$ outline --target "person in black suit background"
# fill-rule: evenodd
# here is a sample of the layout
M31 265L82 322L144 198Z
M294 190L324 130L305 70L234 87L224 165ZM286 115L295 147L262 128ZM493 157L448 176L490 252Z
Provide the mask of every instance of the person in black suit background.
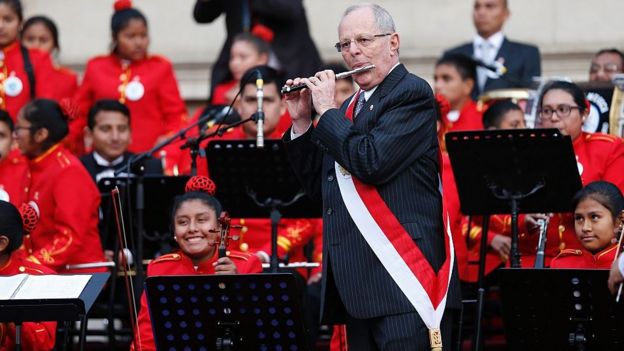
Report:
M321 67L322 61L315 45L310 35L303 0L197 0L192 14L197 23L210 23L225 13L225 22L227 33L227 37L218 58L213 67L211 75L211 96L214 89L218 84L232 79L228 66L230 48L234 37L240 32L248 32L267 41L271 46L274 55L278 62L269 61L269 65L281 71L286 77L311 76Z
M473 41L448 50L443 54L462 54L474 58L483 63L499 70L504 66L506 73L496 72L482 66L477 68L477 82L472 93L472 98L476 100L481 94L490 90L508 88L521 88L530 87L533 82L533 78L541 76L541 62L539 49L535 46L512 41L506 38L502 31L504 24L510 16L507 0L475 0L473 10L473 20L477 33Z
M133 153L127 151L131 140L130 117L130 111L125 105L116 100L108 99L103 99L97 101L90 109L87 120L88 134L93 142L93 151L81 157L80 160L96 184L103 178L115 177L115 171L127 166L127 159L134 157ZM109 194L101 193L102 199L100 206L99 223L99 229L105 255L108 260L112 260L115 241L113 221L109 220L113 214ZM143 162L144 174L149 175L163 175L163 170L160 160L149 158Z
M115 171L125 167L128 159L135 155L127 150L131 140L130 117L129 109L123 104L116 100L108 99L103 99L96 102L89 111L87 123L89 137L93 140L93 151L81 157L81 161L96 183L101 179L107 177L115 177ZM163 175L162 163L158 160L149 158L142 164L145 168L144 173L154 175Z
M348 7L339 25L339 41L336 46L350 70L374 63L375 69L353 75L361 90L339 107L334 104L335 76L331 70L319 72L312 78L296 78L287 81L287 85L306 84L306 89L287 94L286 98L293 125L284 137L291 165L309 196L323 199L323 234L322 315L325 322L346 322L349 348L356 350L430 350L428 332L440 327L445 346L450 347L452 315L445 308L460 308L457 276L451 267L453 255L443 223L439 155L433 94L430 87L424 80L409 73L399 61L399 37L392 18L386 10L375 4L361 4ZM311 123L312 106L321 115L317 127ZM415 300L414 295L426 290L432 294L425 293ZM431 274L425 278L417 270ZM439 288L430 290L432 284Z

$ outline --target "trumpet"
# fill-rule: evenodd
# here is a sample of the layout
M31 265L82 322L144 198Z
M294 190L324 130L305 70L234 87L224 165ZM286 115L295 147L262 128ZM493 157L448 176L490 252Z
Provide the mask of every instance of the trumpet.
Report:
M335 79L343 79L348 77L354 74L370 70L376 67L375 65L371 64L366 66L360 67L356 69L336 74ZM284 85L281 89L281 94L287 94L304 88L307 86L304 84L300 84L298 85L290 86Z

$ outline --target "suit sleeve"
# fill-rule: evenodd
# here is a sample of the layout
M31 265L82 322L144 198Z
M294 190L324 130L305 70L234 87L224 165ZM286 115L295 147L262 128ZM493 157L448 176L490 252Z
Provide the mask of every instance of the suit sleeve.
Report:
M538 48L533 46L527 46L527 56L525 59L525 70L523 76L523 82L526 87L530 86L533 82L533 77L541 77L541 60L540 53Z
M224 1L228 0L208 0L210 1L197 0L194 7L193 13L193 17L197 23L210 23L220 16L224 11Z
M180 94L177 81L171 63L168 61L163 61L166 65L163 80L160 85L159 96L159 109L162 111L164 120L162 122L167 133L170 133L179 130L182 126L183 122L187 119L186 108Z
M337 109L330 109L322 116L312 136L325 146L336 161L364 183L378 185L389 181L409 167L418 159L431 152L431 148L437 146L433 93L424 81L404 78L384 99L378 103L384 105L376 108L386 109L377 114L373 127L368 130L352 129L353 123L345 117L343 113ZM368 118L364 114L373 112L363 110L358 118Z
M301 0L257 0L251 2L251 9L254 14L258 14L263 17L270 18L282 21L297 21L305 16L303 4Z
M97 203L99 207L99 194L93 190L92 180L76 167L69 167L56 181L53 193L55 199L55 209L42 209L42 211L54 211L54 231L53 238L37 251L32 254L43 264L57 271L70 261L74 255L79 255L82 248L92 243L86 243L84 238L88 230L88 225L92 222L93 196L97 197Z

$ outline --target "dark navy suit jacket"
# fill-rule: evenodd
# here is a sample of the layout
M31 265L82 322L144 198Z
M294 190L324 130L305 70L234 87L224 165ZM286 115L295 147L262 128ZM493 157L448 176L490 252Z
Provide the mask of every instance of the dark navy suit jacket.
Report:
M509 88L523 88L530 87L533 81L533 77L537 77L541 76L541 62L539 49L535 46L517 42L510 41L505 37L494 61L502 59L504 65L507 69L507 73L497 79L488 78L485 83L484 91L479 91L479 87L476 83L472 93L472 98L476 100L480 94L489 90ZM473 43L469 42L446 51L444 54L462 54L473 58L474 52Z
M438 149L433 95L428 83L408 72L403 65L398 65L380 84L352 123L344 116L348 101L339 109L331 109L322 115L317 126L294 140L290 140L290 131L285 134L288 155L295 172L310 196L323 199L323 233L324 237L323 256L323 315L327 321L342 321L341 306L354 318L368 318L415 311L413 307L383 267L358 230L343 203L335 176L334 160L364 183L375 185L381 196L437 272L445 259L440 187ZM455 269L447 306L459 307L459 287Z

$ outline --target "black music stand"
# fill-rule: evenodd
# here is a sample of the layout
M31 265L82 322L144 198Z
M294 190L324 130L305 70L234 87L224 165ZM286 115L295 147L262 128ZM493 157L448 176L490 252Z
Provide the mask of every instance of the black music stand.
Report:
M446 134L446 144L454 174L463 215L484 215L481 241L475 339L475 349L481 349L481 319L485 293L483 282L489 215L511 213L512 223L511 267L520 267L520 253L518 247L518 226L517 221L519 213L571 212L571 199L582 186L570 137L562 135L557 129L525 129L523 130L501 130L450 132Z
M321 205L309 199L305 194L294 174L288 161L285 148L282 141L278 140L265 140L265 148L257 148L254 140L216 140L209 143L206 149L209 171L210 176L217 186L216 196L233 217L270 218L272 227L271 271L276 273L278 268L277 245L277 224L282 217L289 218L316 218L321 217Z
M121 200L126 202L124 206L124 218L133 218L131 227L126 224L126 228L134 228L137 234L131 236L131 242L137 270L135 295L138 302L143 284L143 270L142 263L145 253L144 237L150 242L158 244L149 246L147 254L152 255L173 238L170 228L171 209L174 197L184 192L185 185L189 178L188 176L142 176L142 182L138 183L136 177L103 178L98 182L99 192L109 194L115 186L119 187ZM130 216L131 211L135 210L142 207L141 216ZM115 252L119 246L115 244ZM136 184L142 184L139 189ZM140 190L142 194L136 194ZM114 257L118 257L116 251ZM147 217L147 221L142 220Z
M231 351L308 350L307 337L303 322L300 287L291 273L269 274L212 275L148 277L146 281L147 298L157 350L185 349Z
M607 288L608 270L570 269L502 269L500 273L503 305L505 332L507 336L509 350L604 350L608 351L624 350L624 304L617 303Z
M0 322L13 322L16 326L16 334L20 335L18 331L21 326L24 322L55 321L66 322L80 321L80 351L84 349L85 336L87 324L87 316L94 302L108 280L110 273L96 273L91 275L89 281L78 298L58 299L35 299L25 300L21 299L5 300L0 300ZM16 341L16 350L20 349L18 345L22 342ZM62 345L66 346L66 339Z

